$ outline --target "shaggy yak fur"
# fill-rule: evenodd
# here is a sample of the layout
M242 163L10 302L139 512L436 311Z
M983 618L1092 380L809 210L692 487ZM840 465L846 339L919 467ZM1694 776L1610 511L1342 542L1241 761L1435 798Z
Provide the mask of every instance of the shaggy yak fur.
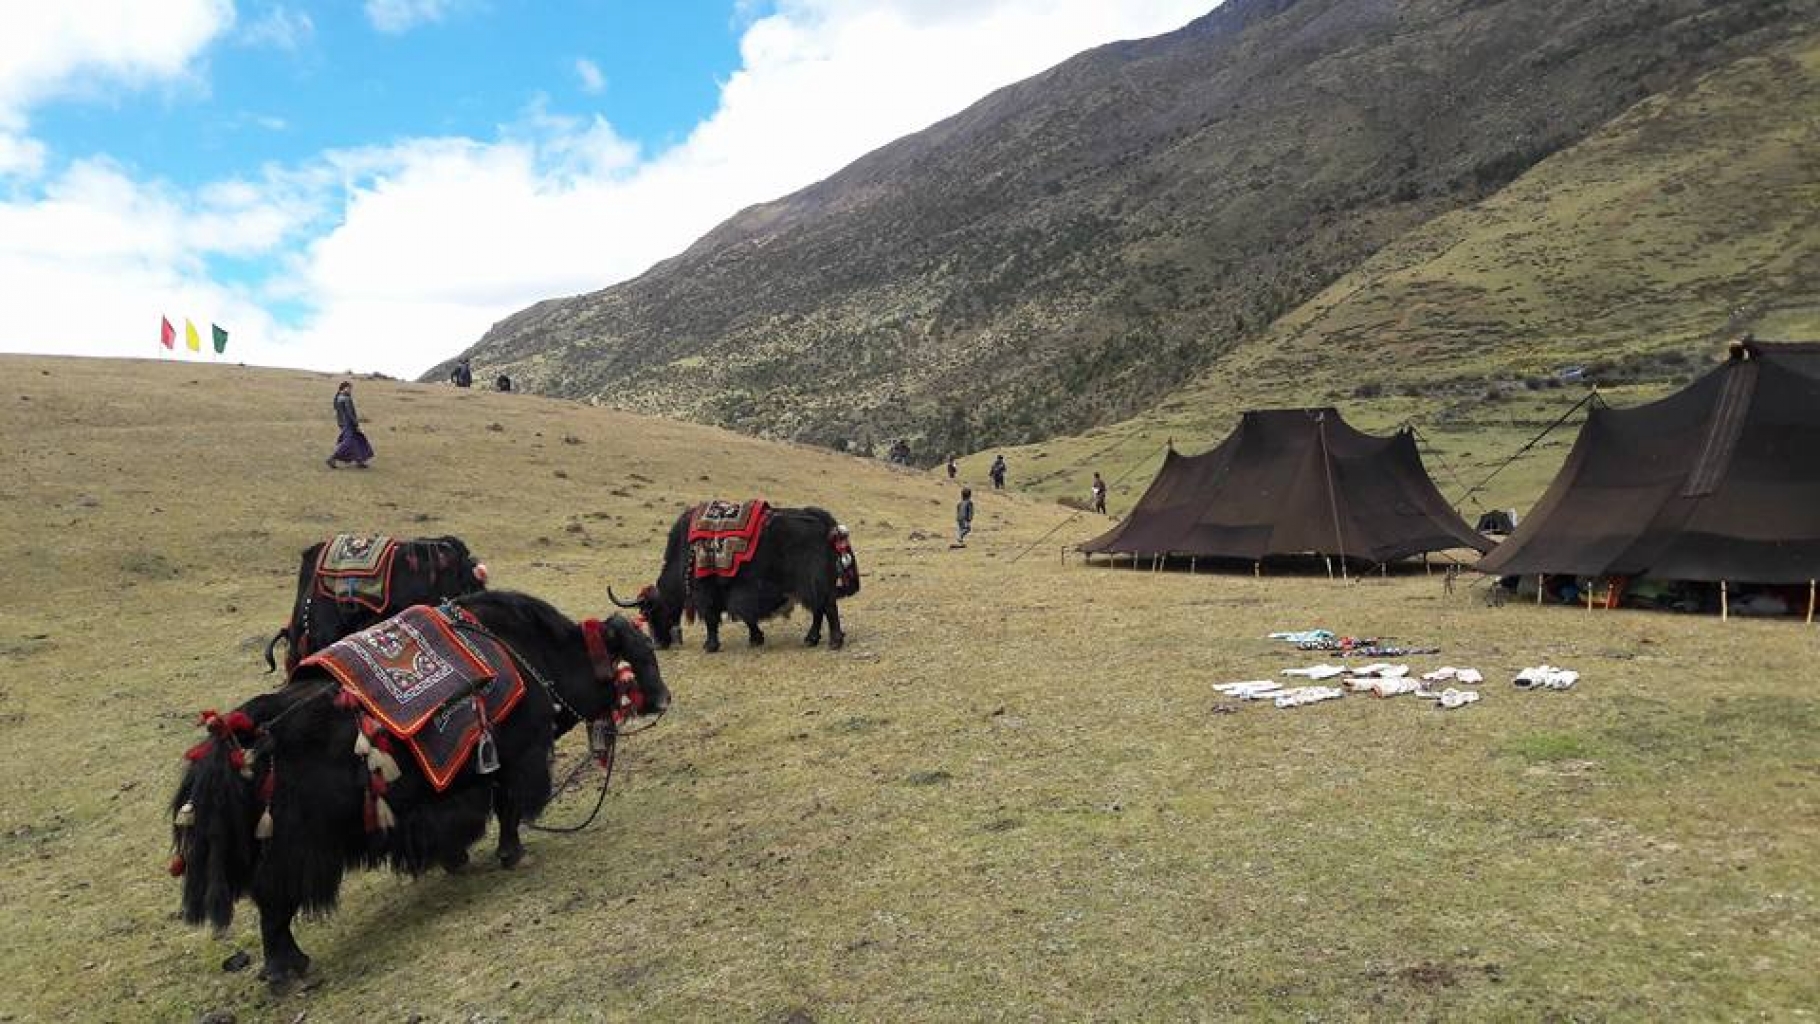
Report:
M369 769L355 752L358 710L337 706L335 680L318 666L305 666L287 686L241 705L252 726L232 743L219 739L189 764L171 804L174 813L189 804L194 824L173 829L177 853L183 860L181 912L185 922L227 928L239 897L249 894L260 911L264 964L260 976L279 989L306 972L310 962L291 934L296 914L332 910L346 870L385 865L415 875L437 866L460 869L493 813L501 823L497 857L508 868L523 858L520 823L536 817L551 797L551 757L555 739L583 718L603 717L613 708L613 683L598 680L580 627L540 599L512 592L487 592L455 600L551 683L574 713L557 705L528 671L525 695L515 710L493 729L500 765L494 774L476 774L471 759L445 791L437 794L409 751L397 746L395 758L403 774L385 792L397 821L393 829L369 832L365 819ZM610 655L631 664L646 714L662 711L670 700L648 637L617 614L603 625ZM275 772L270 789L271 837L256 839L261 789ZM235 764L250 757L250 780Z
M633 602L622 601L608 593L619 607L639 609L659 649L681 641L680 627L685 610L699 616L706 628L705 652L720 650L719 625L723 614L746 624L751 645L762 645L766 640L759 621L787 613L797 604L809 610L814 618L803 642L812 647L820 643L824 618L829 626L829 648L838 650L845 644L836 591L840 568L832 539L838 523L830 513L818 507L772 508L753 558L733 577L687 578L689 553L687 537L691 512L681 514L670 530L657 584L643 588ZM853 593L857 593L858 564L852 569Z
M358 603L324 597L316 590L316 565L325 542L314 543L302 553L291 620L269 641L264 654L268 673L276 669L274 650L281 641L288 647L283 668L288 676L302 659L351 634L370 627L413 605L437 603L485 589L484 569L460 538L448 536L398 541L392 564L389 598L386 608L377 613Z

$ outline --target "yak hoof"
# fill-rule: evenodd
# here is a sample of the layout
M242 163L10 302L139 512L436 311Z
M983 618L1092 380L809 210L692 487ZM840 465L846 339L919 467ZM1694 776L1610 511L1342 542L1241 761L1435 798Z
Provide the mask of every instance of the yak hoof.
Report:
M258 974L259 979L265 981L274 995L282 995L288 992L292 986L307 975L311 959L305 954L299 953L294 957L286 958L277 962L267 960Z
M721 648L721 644L717 638L708 638L703 645L703 650L707 653L713 653L718 652Z
M810 633L804 637L804 645L812 647L818 646L821 642L821 637L819 633Z
M529 866L530 860L526 849L522 846L512 849L502 849L498 851L498 859L502 868L509 870L523 866Z
M469 854L464 850L457 853L444 857L440 863L446 873L453 875L465 873L469 865Z
M749 646L763 646L765 642L765 636L762 633L749 636Z
M834 634L830 636L829 650L839 650L843 648L845 643L844 634Z

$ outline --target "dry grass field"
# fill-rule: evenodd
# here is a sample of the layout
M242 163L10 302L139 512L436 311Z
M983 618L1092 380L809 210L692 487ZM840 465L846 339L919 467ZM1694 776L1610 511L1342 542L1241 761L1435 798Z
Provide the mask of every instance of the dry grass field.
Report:
M243 1021L1446 1020L1802 1019L1820 1002L1820 699L1813 688L1820 627L1513 606L1497 609L1420 573L1350 582L1137 572L1061 563L1057 550L1105 527L1036 497L982 493L979 529L967 550L947 549L955 489L937 476L545 399L362 380L355 390L379 454L371 471L327 470L332 377L232 367L5 357L0 395L0 759L8 783L0 811L0 1021L189 1021L221 1009ZM269 686L257 650L285 616L299 549L339 529L462 535L491 565L496 586L537 592L577 617L606 610L605 586L630 587L654 574L662 530L688 500L753 495L830 507L852 527L866 586L844 609L851 644L839 653L790 643L807 620L773 629L771 646L704 655L694 644L662 660L677 706L654 731L627 742L602 821L578 836L536 836L529 868L420 878L356 877L335 917L300 927L315 981L280 999L221 962L258 944L250 905L223 940L180 925L167 861L167 799L199 708L228 706ZM1414 666L1476 665L1489 675L1481 703L1455 711L1362 696L1291 710L1225 701L1210 688L1309 661L1260 638L1270 630L1320 626L1442 645ZM1543 660L1580 669L1584 682L1564 694L1515 691L1509 672ZM592 802L576 793L551 808L550 823L576 820Z

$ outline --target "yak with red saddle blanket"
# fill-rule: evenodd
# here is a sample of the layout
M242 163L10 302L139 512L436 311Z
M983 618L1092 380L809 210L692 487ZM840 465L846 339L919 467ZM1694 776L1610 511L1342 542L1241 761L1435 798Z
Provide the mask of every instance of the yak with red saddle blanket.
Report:
M840 649L846 642L837 601L858 593L861 577L848 532L829 512L816 507L778 508L757 500L742 502L709 501L684 511L671 527L657 583L642 588L631 602L608 593L619 607L639 609L660 649L679 641L683 617L700 618L706 629L705 651L720 650L719 627L723 614L746 624L751 645L761 645L766 640L758 622L787 613L798 604L814 616L804 643L819 645L824 621L828 624L830 649Z
M288 646L284 666L288 677L301 660L352 633L367 628L412 605L431 604L486 589L487 570L459 537L396 539L380 535L339 534L303 550L290 621L269 641L264 654L268 672L276 670L275 647L281 642Z
M226 714L204 713L208 737L189 751L187 768L173 800L174 874L181 875L183 920L227 927L239 896L250 895L260 911L265 978L280 987L306 972L309 962L290 932L296 914L331 910L347 869L385 865L415 875L433 867L460 868L493 815L500 823L498 858L508 868L523 858L520 823L536 818L552 796L551 757L556 738L584 721L609 751L619 723L635 715L661 713L670 701L649 638L621 615L577 624L540 599L512 592L488 592L458 598L438 608L418 607L331 646L300 664L287 685Z

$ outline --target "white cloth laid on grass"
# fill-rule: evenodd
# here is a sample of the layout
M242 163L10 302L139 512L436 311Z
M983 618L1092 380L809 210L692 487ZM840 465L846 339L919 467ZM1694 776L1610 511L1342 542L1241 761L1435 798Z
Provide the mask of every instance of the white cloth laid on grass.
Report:
M1264 695L1274 695L1284 690L1280 683L1268 680L1257 680L1213 685L1214 689L1227 696L1242 699L1255 699Z
M1464 691L1453 688L1448 688L1439 695L1437 707L1444 709L1454 709L1480 700L1480 695L1475 691Z
M1350 669L1350 674L1356 678L1399 678L1408 674L1409 670L1408 665L1384 663L1375 663Z
M1369 688L1373 695L1379 697L1390 697L1418 692L1422 687L1422 683L1417 680L1399 677L1375 680Z
M1321 664L1304 668L1295 668L1282 670L1281 675L1305 677L1314 680L1329 679L1343 674L1347 671L1344 666Z
M1484 677L1478 670L1470 668L1456 668L1452 666L1445 666L1434 671L1424 674L1421 679L1430 682L1442 682L1455 681L1469 685L1473 685L1483 682Z
M1345 692L1335 687L1309 686L1285 690L1274 698L1275 705L1279 708L1294 707L1342 697Z
M1581 675L1576 671L1544 664L1539 666L1525 668L1519 672L1513 680L1513 684L1521 689L1535 689L1566 690L1572 688L1578 681Z
M1325 629L1312 629L1303 631L1287 632L1276 632L1268 634L1268 639L1278 640L1290 643L1309 643L1336 640L1335 634Z

